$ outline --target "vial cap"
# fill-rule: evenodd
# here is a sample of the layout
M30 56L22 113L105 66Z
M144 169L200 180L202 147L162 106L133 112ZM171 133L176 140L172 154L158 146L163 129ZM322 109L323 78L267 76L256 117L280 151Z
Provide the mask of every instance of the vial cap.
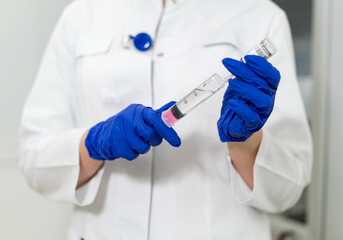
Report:
M265 58L268 59L272 56L277 52L277 49L273 42L270 39L266 38L260 43L260 51L262 51Z
M130 36L133 40L134 45L138 50L142 51L146 51L150 49L152 45L152 39L148 34L143 32L138 34L134 37L135 36Z

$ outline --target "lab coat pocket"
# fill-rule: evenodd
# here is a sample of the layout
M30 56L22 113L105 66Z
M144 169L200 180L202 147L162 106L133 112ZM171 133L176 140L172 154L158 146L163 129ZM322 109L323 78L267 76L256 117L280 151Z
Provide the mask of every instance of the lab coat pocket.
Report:
M91 36L87 36L77 41L76 46L75 54L76 60L76 74L78 86L86 95L91 94L108 81L109 81L112 73L113 64L114 64L112 56L115 49L116 38L112 37Z
M90 37L79 40L76 46L75 54L77 59L84 57L97 56L95 55L105 54L109 52L113 39L110 37Z
M111 37L88 37L79 42L78 46L76 63L77 69L77 81L80 97L80 101L83 109L86 114L86 119L92 122L100 121L117 113L132 103L140 103L146 105L151 105L151 77L150 73L151 69L151 56L134 49L126 49L122 47L121 41L123 36L119 35L115 35Z
M113 54L113 60L114 64L112 69L113 73L111 76L111 81L109 84L103 85L100 91L102 104L105 109L112 112L116 112L125 108L129 105L135 103L151 106L152 93L151 78L151 64L152 62L150 52L142 52L132 48L128 49L121 47Z
M120 37L118 36L85 36L76 42L75 52L76 80L76 86L81 109L81 113L85 114L85 119L97 121L102 119L109 116L104 113L102 107L102 89L109 88L113 83L114 73L115 75L116 55L119 49Z

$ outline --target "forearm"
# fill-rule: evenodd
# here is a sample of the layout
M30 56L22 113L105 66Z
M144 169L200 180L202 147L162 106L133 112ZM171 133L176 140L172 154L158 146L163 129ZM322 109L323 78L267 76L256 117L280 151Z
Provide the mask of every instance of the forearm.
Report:
M80 169L77 187L78 188L80 187L91 179L99 170L103 165L105 163L102 161L96 160L90 157L87 149L85 145L85 140L87 136L88 132L88 130L83 136L79 146L80 160Z
M254 179L253 172L255 161L257 154L262 138L262 129L251 136L251 137L244 142L229 142L227 143L231 160L233 165L238 173L239 173L250 189L254 189Z

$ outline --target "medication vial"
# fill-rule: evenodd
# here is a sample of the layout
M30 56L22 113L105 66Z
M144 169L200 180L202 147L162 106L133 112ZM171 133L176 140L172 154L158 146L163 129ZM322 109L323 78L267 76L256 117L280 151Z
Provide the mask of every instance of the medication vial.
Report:
M162 119L167 126L171 127L179 120L185 116L210 97L223 88L228 81L236 76L230 73L226 78L222 78L219 74L215 73L183 98L170 108L162 113ZM268 59L275 54L277 50L274 44L267 38L261 42L254 48L245 55L255 55L263 57L266 59ZM244 62L244 57L240 60Z

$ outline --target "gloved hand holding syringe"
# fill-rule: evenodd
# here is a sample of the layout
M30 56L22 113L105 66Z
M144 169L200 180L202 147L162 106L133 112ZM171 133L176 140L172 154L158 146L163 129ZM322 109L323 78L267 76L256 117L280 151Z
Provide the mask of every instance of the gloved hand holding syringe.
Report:
M223 78L216 73L208 79L183 98L170 108L162 113L162 119L167 126L171 127L179 120L185 116L206 100L217 92L226 85L229 80L235 77L231 72L226 78ZM275 54L277 50L274 44L267 38L261 42L254 48L245 55L255 55L263 57L266 59L268 59ZM242 57L241 61L244 61L244 57Z

